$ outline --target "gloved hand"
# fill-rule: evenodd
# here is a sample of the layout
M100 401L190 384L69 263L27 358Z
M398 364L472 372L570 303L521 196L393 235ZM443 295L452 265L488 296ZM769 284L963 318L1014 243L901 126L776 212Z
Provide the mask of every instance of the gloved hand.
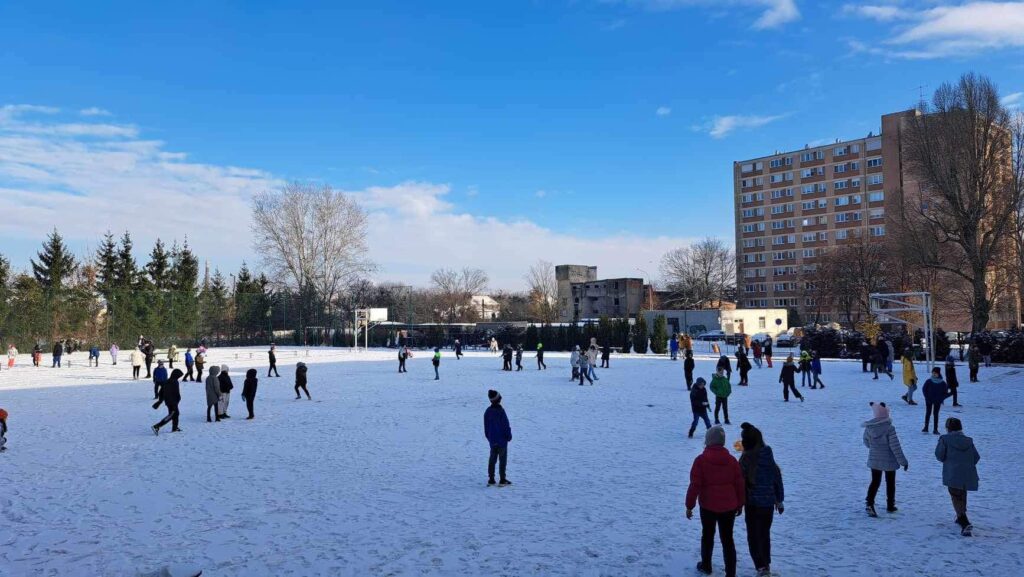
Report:
M687 508L686 511L686 518L689 520L693 518L693 510L689 508Z
M908 470L909 464L906 465L905 464L903 468L905 472Z
M784 511L784 504L781 502L777 502L775 506L777 511L779 515L782 515Z

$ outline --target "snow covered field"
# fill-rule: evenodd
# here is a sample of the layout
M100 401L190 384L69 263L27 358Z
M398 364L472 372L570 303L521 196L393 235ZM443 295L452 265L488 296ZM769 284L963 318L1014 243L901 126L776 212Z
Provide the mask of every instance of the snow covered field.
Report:
M547 354L548 371L536 371L531 353L521 374L500 372L500 358L476 352L458 362L446 351L440 382L434 382L428 354L418 353L405 376L397 374L393 351L354 353L335 349L279 353L282 378L260 378L255 421L248 421L239 395L246 368L266 368L265 349L212 349L210 362L229 364L235 385L229 421L207 425L202 385L182 384L182 433L153 436L148 427L166 413L151 409L152 383L129 381L129 365L85 367L85 353L75 353L70 369L32 368L27 355L13 371L0 371L0 405L10 412L9 450L0 456L0 576L134 576L172 563L203 567L205 576L318 575L692 575L699 555L699 521L685 521L683 501L691 461L702 450L702 438L685 438L691 415L680 363L657 357L615 357L594 388L569 383L567 355ZM1024 575L1024 459L1015 437L1024 405L1024 369L982 369L982 384L967 384L966 367L960 368L962 409L944 408L943 415L957 414L981 451L981 491L970 494L969 511L976 537L961 538L933 451L937 437L920 433L925 407L901 404L902 384L863 376L858 362L825 362L825 390L802 389L808 401L783 403L777 368L751 371L751 387L734 387L727 446L732 446L745 419L761 428L784 473L787 507L773 526L773 570L782 576L909 575ZM897 513L870 520L862 511L869 476L860 423L870 418L868 400L887 400L911 467L897 476ZM485 488L487 449L481 426L489 387L500 391L513 428L509 467L510 488ZM305 359L313 402L293 400L293 364ZM741 520L736 530L740 575L754 575ZM708 378L714 361L699 358L696 372ZM720 549L715 545L715 574L722 575Z

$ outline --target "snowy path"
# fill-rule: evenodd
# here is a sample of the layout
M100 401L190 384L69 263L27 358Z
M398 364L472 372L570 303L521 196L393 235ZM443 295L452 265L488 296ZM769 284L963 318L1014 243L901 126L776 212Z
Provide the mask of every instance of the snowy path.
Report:
M397 375L392 352L313 352L307 359L313 402L292 400L293 356L281 353L281 379L260 377L256 421L245 421L240 392L245 368L265 366L262 348L248 361L249 350L214 350L210 361L230 365L235 386L229 422L206 424L201 384L183 384L182 433L153 436L148 427L164 413L150 410L152 383L125 381L129 366L86 368L81 352L70 369L32 368L24 355L14 371L0 371L0 405L10 412L9 450L0 456L0 576L132 576L171 563L200 565L207 576L310 575L693 575L699 548L699 523L683 518L683 499L690 464L703 442L684 438L690 416L681 365L659 357L615 358L594 388L569 383L566 355L548 354L549 371L537 372L529 354L524 373L502 373L499 359L480 352L457 362L446 353L440 383L434 383L427 353L417 354L407 375ZM969 512L977 530L974 539L960 538L933 453L936 438L920 432L925 407L900 404L901 383L862 376L859 363L827 362L825 391L804 390L808 402L782 402L777 369L753 370L750 388L734 387L728 445L738 438L739 423L747 419L760 427L774 449L786 479L787 509L773 526L773 569L780 575L1024 575L1024 533L1022 526L1024 459L1013 442L1024 405L1024 369L982 369L983 384L966 384L966 368L961 368L963 408L955 410L981 451L981 491L970 495ZM888 401L911 468L898 474L898 513L868 520L862 510L868 477L860 427L871 399ZM499 389L513 426L508 489L485 488L487 445L481 435L487 388ZM740 575L753 575L742 522L736 523ZM698 360L697 374L709 375L713 361ZM714 561L721 576L720 551Z

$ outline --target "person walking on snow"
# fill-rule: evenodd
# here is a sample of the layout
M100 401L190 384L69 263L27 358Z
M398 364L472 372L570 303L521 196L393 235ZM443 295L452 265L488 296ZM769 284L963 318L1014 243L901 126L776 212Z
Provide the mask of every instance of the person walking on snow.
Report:
M434 349L434 354L432 359L432 363L435 373L435 380L439 380L439 368L441 361L442 356L441 353L440 348L436 347Z
M501 404L502 397L496 390L488 390L488 397L491 405L484 412L484 430L485 436L490 446L490 452L488 462L488 486L495 486L495 464L498 463L499 480L497 484L501 486L506 486L511 484L507 477L506 472L508 453L508 444L513 439L509 420L505 411Z
M728 398L731 394L731 385L729 379L720 367L712 378L710 389L715 396L715 403L714 416L716 425L720 424L719 417L719 410L722 409L724 413L725 424L730 424L728 413Z
M599 351L596 344L591 344L586 354L589 366L589 378L595 381L599 379L596 374L596 368L599 357Z
M961 407L962 405L958 403L958 377L956 371L955 359L952 352L950 352L945 363L945 369L946 381L950 391L953 400L952 407Z
M813 376L813 380L811 386L812 389L820 388L824 389L825 385L821 379L822 367L820 358L816 352L812 352L811 357L811 364L810 368Z
M12 369L15 365L16 360L18 353L17 349L13 343L10 343L7 352L8 361L7 364L9 369Z
M980 369L981 356L976 345L972 344L969 348L968 353L969 377L969 382L974 383L979 382L978 377L979 367Z
M536 357L538 370L546 369L546 365L544 362L544 354L543 343L537 342L537 348Z
M157 402L153 405L153 409L157 409L161 403L165 405L168 413L161 421L152 426L153 434L158 435L161 428L169 422L172 423L172 432L180 432L181 430L178 425L179 421L179 404L181 399L180 390L180 379L183 375L182 371L178 369L174 369L168 378L160 389L160 396Z
M770 532L775 510L781 515L784 511L784 489L781 471L776 463L771 447L765 445L761 431L749 423L741 423L741 443L743 451L739 461L746 489L745 504L745 518L749 551L758 575L764 577L770 576L771 552L771 541Z
M228 365L221 365L218 380L220 388L220 402L218 405L221 419L229 419L230 417L227 412L230 400L230 394L233 389L233 384L228 373L229 369Z
M590 367L588 355L585 352L580 354L578 359L579 365L579 386L583 386L584 378L588 381L590 385L593 385L593 380L590 375Z
M7 423L8 415L7 411L0 407L0 452L6 451L6 446L7 440L6 435L8 431L8 427Z
M42 351L40 346L37 342L33 347L32 355L33 365L38 368L41 364Z
M762 344L758 341L753 341L751 349L754 360L754 363L759 369L762 368Z
M307 367L304 362L298 362L296 366L295 381L294 389L296 394L296 400L301 399L300 390L305 393L307 400L311 400L311 397L307 387Z
M272 342L268 351L269 366L267 376L268 378L272 376L280 377L277 367L276 349L276 345Z
M897 511L895 504L896 478L896 470L901 467L906 471L909 464L902 450L900 442L890 417L890 413L884 402L870 402L873 418L862 425L864 428L863 443L869 450L867 465L871 471L871 478L866 499L866 512L871 517L878 517L875 507L875 499L884 473L886 485L886 493L887 511L891 513Z
M748 377L748 373L752 367L746 352L742 347L738 347L736 351L736 357L737 361L736 365L740 376L739 385L742 386L749 386Z
M571 380L576 381L579 377L579 366L581 353L580 350L579 345L575 345L573 350L570 356L570 362L572 370L572 375Z
M693 385L693 372L695 365L692 350L686 349L684 355L684 376L688 392Z
M257 369L250 368L246 374L241 395L246 404L248 416L245 420L250 420L254 419L254 402L258 386Z
M100 354L98 345L94 344L90 347L88 360L89 366L93 366L98 367L99 363ZM95 365L92 364L95 363Z
M913 395L917 388L917 377L916 372L911 355L912 351L908 348L904 352L902 360L902 364L903 382L908 391L900 398L910 405L914 405L918 404L913 399Z
M454 348L456 359L460 360L463 355L462 350L462 345L459 339L455 339Z
M168 380L168 371L163 365L163 359L158 360L158 367L153 371L154 393L154 400L160 400L160 389Z
M716 366L716 370L720 371L724 371L727 376L727 378L731 379L731 374L732 370L729 358L723 353L719 358Z
M59 341L54 344L52 352L52 368L61 368L61 360L64 351L63 344Z
M713 553L716 528L722 545L726 577L736 577L736 553L733 532L735 518L740 515L745 504L746 492L743 476L739 463L724 447L726 436L724 429L717 425L707 430L705 437L705 449L694 461L690 471L690 480L685 499L686 519L693 519L693 509L699 504L702 531L701 544L701 559L697 566L698 573L712 574L711 558Z
M144 358L142 351L137 348L132 350L130 356L130 360L132 367L133 380L139 380L140 372Z
M790 390L803 403L804 398L795 386L795 375L797 371L797 367L794 361L794 357L791 353L787 357L781 369L779 380L783 385L784 402L788 402Z
M185 351L184 359L186 371L182 379L187 382L192 381L194 378L193 372L195 361L192 353L192 349L190 347Z
M502 370L505 371L512 371L512 361L514 352L510 344L506 343L502 350L503 365Z
M407 348L403 345L399 347L398 354L398 364L399 362L398 371L400 373L406 373L406 362L408 354Z
M887 372L891 374L893 370L895 358L895 350L894 345L891 340L885 338L884 342L886 347L884 354L886 361L886 368Z
M769 337L764 340L764 358L768 368L773 368L772 359L772 339Z
M670 358L672 361L676 361L678 356L679 348L679 342L677 338L677 335L673 334L669 341L670 354Z
M495 338L493 336L490 340L489 345L489 352L496 353L498 352L498 344Z
M800 352L800 358L798 368L798 370L801 374L801 387L807 386L809 384L813 383L811 372L811 358L810 354L806 349Z
M213 411L213 416L218 423L221 419L218 407L220 400L220 385L218 377L220 370L218 366L214 365L209 368L209 373L205 380L205 388L207 408L206 409L207 422L211 422L211 408Z
M601 347L601 368L610 368L610 360L611 348L607 343Z
M195 382L202 382L202 375L204 367L206 360L206 355L203 347L198 348L196 353L195 358L196 373Z
M711 425L708 414L710 407L704 378L698 378L690 390L690 401L693 418L688 434L688 438L693 438L697 425L700 420L704 422L706 429L710 429Z
M168 363L168 367L173 370L174 366L174 362L178 360L178 351L177 347L173 344L171 344L168 349L167 355Z
M940 409L944 401L949 395L948 384L941 378L941 369L934 367L931 376L925 383L922 388L922 392L925 399L926 407L926 413L923 432L927 433L929 419L933 417L933 434L939 434L937 424L938 422Z
M521 343L516 346L515 353L516 373L523 370L522 362L523 352L523 347Z
M956 516L956 522L961 528L961 536L971 536L973 528L967 516L967 491L978 491L979 479L976 465L981 460L972 438L963 434L961 421L953 416L945 421L946 434L940 436L935 451L936 459L943 463L943 483L948 489Z
M155 357L155 351L154 346L151 341L145 340L142 350L144 356L147 373L146 378L148 379L152 377L151 372L152 363Z
M119 351L119 346L115 343L111 345L109 352L112 360L112 363L115 367L117 364L117 359Z

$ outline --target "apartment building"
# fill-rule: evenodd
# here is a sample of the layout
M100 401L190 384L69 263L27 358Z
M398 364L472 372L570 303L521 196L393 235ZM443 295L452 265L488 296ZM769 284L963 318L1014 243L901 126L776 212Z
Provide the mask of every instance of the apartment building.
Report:
M784 152L734 163L734 178L738 301L743 308L795 308L803 314L816 308L812 288L800 285L801 273L815 270L819 259L825 249L865 237L882 239L886 234L886 214L892 210L902 179L898 138L887 138L886 130L898 135L901 118L915 111L906 111L882 116L882 134Z

